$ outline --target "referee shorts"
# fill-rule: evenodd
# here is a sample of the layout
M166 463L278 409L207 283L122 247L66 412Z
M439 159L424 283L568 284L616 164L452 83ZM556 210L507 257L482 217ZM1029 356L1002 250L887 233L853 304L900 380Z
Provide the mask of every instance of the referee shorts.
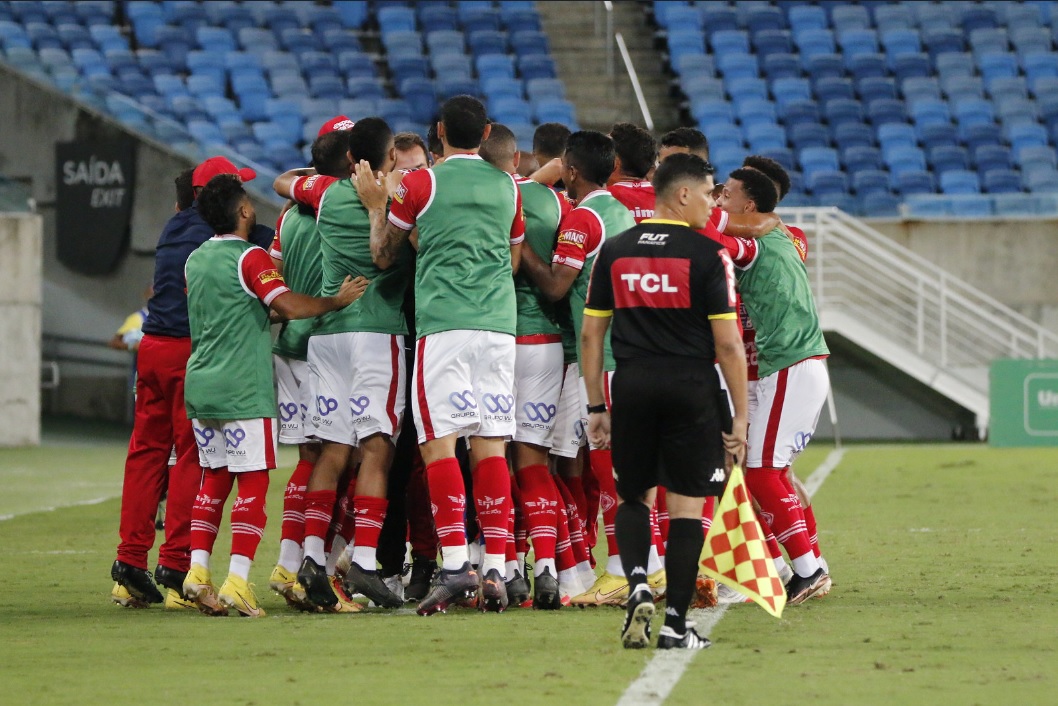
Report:
M619 361L612 383L611 437L612 455L618 495L627 501L637 498L659 484L672 492L690 497L720 496L725 485L724 452L718 408L718 378L712 364L670 358L645 361Z

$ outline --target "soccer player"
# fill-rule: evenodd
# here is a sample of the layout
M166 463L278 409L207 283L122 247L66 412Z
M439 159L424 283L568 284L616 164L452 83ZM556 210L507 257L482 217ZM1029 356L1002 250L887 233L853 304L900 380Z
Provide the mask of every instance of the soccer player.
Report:
M304 177L294 182L291 193L319 209L316 224L322 250L322 293L336 292L346 274L358 274L372 280L372 287L353 306L321 317L314 326L308 344L309 385L315 405L311 411L312 435L322 441L320 455L309 479L306 496L304 557L297 577L312 602L329 611L347 612L352 609L336 589L332 562L327 561L325 545L340 478L347 467L354 445L360 449L361 462L352 500L355 519L354 547L346 580L351 588L384 607L398 607L403 603L384 584L377 570L376 556L379 534L387 511L387 479L404 410L404 337L407 327L402 307L408 283L410 251L403 253L400 263L384 272L371 263L369 212L360 199L351 177L338 181L322 177ZM348 160L366 160L373 170L389 171L395 162L393 133L382 119L368 118L359 120L347 133Z
M135 419L124 472L117 556L110 573L116 585L111 598L120 604L141 605L164 602L169 609L186 607L179 594L190 563L191 511L201 472L196 454L195 437L185 412L184 397L185 370L191 349L184 275L185 261L194 250L213 236L213 230L202 218L195 203L171 217L162 232L156 249L153 290L138 352ZM223 173L236 174L245 181L256 177L251 169L239 169L224 157L214 156L201 163L192 171L191 188L193 196L215 175ZM147 570L147 555L155 540L155 515L164 487L168 496L164 538L153 580L168 591L164 598L155 587ZM261 226L250 231L251 242L267 248L273 235L272 229ZM187 191L178 181L177 204L186 203ZM167 462L175 446L177 459L170 469Z
M568 295L577 339L579 342L591 265L605 239L631 228L635 222L629 211L604 188L614 169L615 154L612 139L599 131L579 131L571 135L562 162L562 180L576 206L562 221L552 262L548 265L527 248L523 259L526 274L547 298L557 301ZM590 469L599 489L609 556L605 570L590 588L572 600L573 605L618 605L627 597L628 585L623 572L614 534L613 523L617 508L617 498L609 449L593 446L589 452ZM615 366L607 338L604 364L608 380ZM597 518L585 517L587 523L594 524ZM582 406L587 403L582 389Z
M679 127L661 136L658 159L663 162L670 154L682 153L695 154L708 162L709 156L709 144L705 134L695 128L687 127Z
M438 123L432 123L428 130L427 137L428 149L433 166L438 166L444 159L444 151L443 144L438 133Z
M303 587L297 582L297 572L301 565L305 527L305 496L309 479L319 455L319 442L307 436L308 412L316 406L310 393L307 353L309 337L314 324L313 320L296 320L285 323L273 346L280 423L278 443L298 445L299 460L285 488L280 553L269 580L270 588L282 595L291 606L301 608L309 606ZM322 289L322 251L316 229L316 210L310 205L298 203L281 213L270 255L292 291L318 297ZM312 146L312 162L317 174L334 179L347 178L351 172L346 131L353 122L336 119L323 126ZM289 196L295 180L303 193L310 193L315 180L280 177L281 196ZM340 129L327 131L335 123L343 125Z
M628 208L637 224L654 215L654 189L647 177L648 173L654 168L658 155L656 142L649 132L630 123L617 123L611 129L610 135L614 142L616 157L614 170L608 181L608 189L615 198Z
M413 171L427 168L429 164L428 150L426 144L418 134L411 132L401 132L394 135L395 158L394 171Z
M265 615L247 579L252 562L264 530L268 471L276 467L276 395L271 365L270 310L283 319L306 319L343 308L362 295L368 283L366 279L346 277L334 295L318 298L291 292L266 251L246 241L256 222L255 211L237 175L213 176L198 198L202 216L216 234L189 257L185 268L192 347L185 380L185 402L197 442L203 478L192 513L191 567L183 583L183 594L207 614L224 615L230 607L251 618ZM237 496L231 511L232 545L229 575L218 592L212 587L210 557L218 532L222 507L237 482Z
M439 166L406 174L395 194L387 222L385 191L368 168L358 170L356 184L373 217L372 254L381 270L395 266L414 226L419 229L415 284L417 343L414 412L444 562L431 590L417 608L424 616L444 609L454 600L477 589L478 578L469 561L463 517L467 497L455 449L458 436L469 436L477 520L485 540L480 607L488 611L506 610L505 549L511 505L510 477L505 455L506 440L514 435L514 369L517 314L513 274L517 270L525 228L520 192L512 177L483 161L478 152L490 129L482 102L470 96L457 96L444 103L437 129L444 148L444 162Z
M622 562L632 588L621 638L626 649L648 646L655 599L647 583L646 562L651 541L650 510L656 485L667 486L670 516L670 549L665 560L669 581L664 625L658 639L658 648L703 649L711 644L685 623L686 614L694 589L704 537L700 521L704 496L722 494L725 480L725 449L737 461L744 450L747 422L744 357L736 319L734 270L726 253L691 229L703 227L713 206L711 166L694 154L668 158L654 175L658 217L604 242L594 264L582 332L582 363L589 403L589 437L594 445L611 445L622 503L615 519ZM730 434L723 430L719 380L712 364L715 357L727 378L735 410ZM604 394L603 345L613 319L613 347L617 365L611 396Z
M755 406L750 421L749 451L746 463L746 480L750 491L791 559L794 575L787 584L788 604L796 605L829 589L830 579L814 554L799 498L783 480L789 466L811 438L829 388L829 380L824 360L829 354L820 326L803 261L791 239L778 227L755 242L755 253L735 263L743 302L756 331L758 380L754 395ZM779 198L773 182L759 170L743 168L731 172L718 204L730 213L772 212Z
M555 186L561 181L562 165L561 159L565 152L567 143L571 132L568 127L560 123L551 122L539 125L534 132L533 145L533 155L537 164L537 168L531 176L532 180L551 186Z
M515 477L535 556L533 607L539 609L559 609L562 595L577 595L583 590L572 566L561 572L556 568L557 525L562 498L547 466L564 374L561 330L555 321L554 304L541 294L524 273L515 275L517 326L514 388L516 429L512 446ZM561 219L570 209L568 202L548 187L525 178L516 177L524 208L526 244L539 257L548 258L552 253ZM482 143L481 156L492 165L512 175L516 173L520 156L514 134L505 126L493 122L488 139ZM508 566L507 582L514 581L518 566Z

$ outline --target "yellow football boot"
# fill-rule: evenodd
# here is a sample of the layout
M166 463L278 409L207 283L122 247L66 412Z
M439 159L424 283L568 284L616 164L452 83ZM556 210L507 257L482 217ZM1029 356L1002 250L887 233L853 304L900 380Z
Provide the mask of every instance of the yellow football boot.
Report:
M237 611L243 616L255 618L265 616L266 612L260 606L252 585L242 578L234 574L229 574L219 591L219 600L224 606Z
M626 578L605 572L598 577L593 585L586 591L578 596L573 597L570 604L574 606L593 606L604 605L621 606L627 599L629 595L629 586Z
M185 598L194 602L200 611L207 615L216 616L228 615L227 608L218 601L216 590L212 584L210 570L199 564L192 564L183 582L183 593Z

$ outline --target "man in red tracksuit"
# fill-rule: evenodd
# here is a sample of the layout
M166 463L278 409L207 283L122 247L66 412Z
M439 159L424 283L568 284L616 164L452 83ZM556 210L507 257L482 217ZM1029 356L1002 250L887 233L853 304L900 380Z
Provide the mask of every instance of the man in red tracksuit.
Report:
M193 431L184 408L184 375L191 348L183 267L190 253L215 234L194 205L173 215L164 228L157 245L154 283L138 355L138 372L134 426L125 466L117 556L110 573L116 583L111 600L127 607L140 607L165 601L167 609L185 607L180 594L185 574L190 566L190 529L191 511L202 476ZM215 175L225 173L238 174L245 182L257 176L251 169L239 169L224 157L212 157L196 167L191 178L195 194ZM154 512L166 486L168 493L164 540L153 579L169 594L164 599L148 571L148 553L155 540ZM249 241L267 249L274 235L274 230L258 225ZM167 461L175 445L176 465L167 469Z

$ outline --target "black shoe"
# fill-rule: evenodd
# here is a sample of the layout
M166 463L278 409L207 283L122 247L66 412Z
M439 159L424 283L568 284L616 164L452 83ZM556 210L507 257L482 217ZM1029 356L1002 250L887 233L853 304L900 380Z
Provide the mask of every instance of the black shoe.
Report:
M405 600L409 602L419 602L426 596L430 588L430 584L437 569L436 561L419 557L413 557L410 580L404 592Z
M506 587L501 573L495 569L491 569L485 575L482 582L480 608L484 612L504 612L508 606L508 599Z
M797 605L825 589L829 589L829 577L824 569L820 568L809 577L802 577L795 573L787 585L787 605Z
M182 588L187 572L183 572L158 564L154 573L154 579L157 584L166 588L175 590L177 593L182 595Z
M627 649L641 649L649 646L651 634L651 621L655 612L654 598L649 589L639 589L629 597L626 612L626 616L621 633L622 644Z
M326 570L309 557L305 557L297 575L298 581L305 590L308 600L317 606L327 609L333 608L338 603L338 599L330 585Z
M530 588L529 583L522 573L515 570L515 577L506 583L506 588L509 605L521 606L530 598Z
M478 573L472 569L469 562L465 562L461 568L454 571L442 570L437 573L427 594L419 605L417 611L419 615L425 616L444 611L449 605L459 599L475 595L478 589Z
M700 636L688 625L686 632L682 635L678 634L671 627L663 626L659 634L657 649L691 649L698 650L705 649L711 646L711 641L707 638Z
M164 598L155 585L151 575L147 570L138 568L116 559L112 566L111 573L111 578L125 588L134 598L147 603L162 603Z
M557 579L552 575L549 568L545 568L541 573L537 573L534 580L533 593L533 608L540 610L556 610L561 608L561 595Z
M353 561L345 577L346 589L350 594L361 593L372 601L378 606L388 608L400 608L403 604L401 598L395 595L388 589L377 571L366 571Z

